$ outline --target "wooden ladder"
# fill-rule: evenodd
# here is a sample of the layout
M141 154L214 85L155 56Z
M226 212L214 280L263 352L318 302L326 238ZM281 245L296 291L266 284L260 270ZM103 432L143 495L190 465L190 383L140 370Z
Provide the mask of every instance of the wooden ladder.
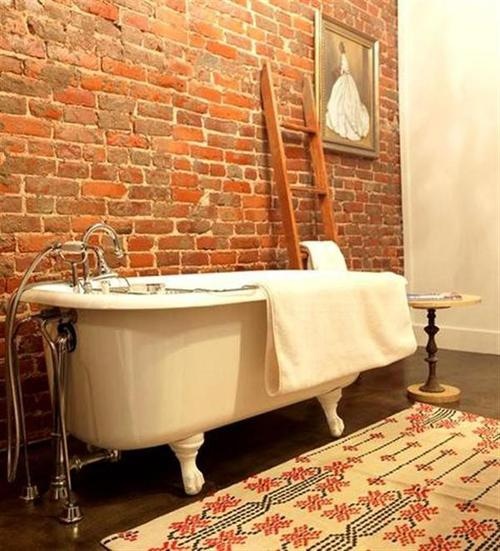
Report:
M304 265L299 242L299 237L292 200L292 192L296 191L312 193L317 197L322 217L325 237L330 240L336 241L337 235L331 199L331 193L328 185L320 126L317 118L311 81L305 77L303 85L303 103L304 121L303 125L290 122L283 122L280 127L277 104L273 86L270 63L266 61L262 70L261 81L261 92L273 167L284 228L289 259L289 268L294 269L302 269ZM305 133L309 139L309 147L313 172L314 185L290 185L288 180L285 151L282 134L283 129Z

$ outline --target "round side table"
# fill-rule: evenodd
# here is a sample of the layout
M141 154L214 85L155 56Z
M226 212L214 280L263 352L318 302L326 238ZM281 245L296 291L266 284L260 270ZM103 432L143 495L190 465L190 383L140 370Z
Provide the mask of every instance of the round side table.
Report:
M481 297L474 295L461 295L461 298L446 300L409 300L409 305L413 308L427 310L428 325L424 329L429 338L426 346L427 356L424 360L428 363L429 371L427 381L423 384L416 384L410 385L407 389L408 396L414 400L433 404L446 403L457 401L460 395L460 389L456 387L439 383L436 374L438 348L435 341L435 336L439 331L439 327L435 324L436 314L436 310L467 306L481 302Z

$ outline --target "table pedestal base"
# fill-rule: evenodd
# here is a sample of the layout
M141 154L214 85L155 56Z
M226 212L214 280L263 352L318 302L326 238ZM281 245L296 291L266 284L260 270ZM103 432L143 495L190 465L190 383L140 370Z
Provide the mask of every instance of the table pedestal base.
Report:
M423 386L423 382L419 384L414 384L407 387L407 392L409 397L417 401L433 404L449 403L458 401L461 393L459 388L441 383L440 385L444 390L440 392L426 392L419 389Z
M460 389L453 386L443 384L439 382L436 371L438 360L437 356L438 348L434 338L439 331L439 327L435 324L436 314L436 310L479 303L482 299L478 296L472 295L461 295L449 300L410 300L409 303L411 307L418 309L423 309L427 310L428 325L423 328L428 337L428 341L426 347L427 356L425 359L428 365L428 376L427 381L423 384L413 384L407 388L408 395L412 400L434 404L450 403L458 401L460 396Z

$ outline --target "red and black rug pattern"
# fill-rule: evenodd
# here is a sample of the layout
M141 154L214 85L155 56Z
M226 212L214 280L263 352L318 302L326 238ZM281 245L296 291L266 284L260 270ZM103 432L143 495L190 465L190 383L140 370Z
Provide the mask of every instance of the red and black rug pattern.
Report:
M383 550L403 550L434 551L471 550L494 551L500 549L500 494L499 421L457 411L421 404L417 405L350 435L244 481L181 509L167 514L137 528L109 536L101 543L111 550L172 551L228 551L247 550L254 551L307 549L312 551Z

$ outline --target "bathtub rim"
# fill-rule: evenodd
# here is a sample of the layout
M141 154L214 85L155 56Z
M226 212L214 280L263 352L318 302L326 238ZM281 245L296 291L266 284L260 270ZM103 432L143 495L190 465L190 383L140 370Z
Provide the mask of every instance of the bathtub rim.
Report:
M126 277L131 284L164 283L170 288L207 289L207 292L194 292L166 294L137 295L116 293L98 294L75 292L69 283L48 281L40 282L24 292L21 301L47 306L92 310L149 310L204 307L251 302L267 301L266 292L261 288L240 289L226 292L214 292L222 289L235 288L251 285L258 285L265 280L290 277L303 280L304 285L315 285L315 279L324 277L325 271L303 270L257 270L253 271L209 272L201 273ZM328 271L329 275L340 283L354 279L377 275L389 276L395 280L401 279L406 282L405 278L391 272L378 272Z
M202 287L206 286L212 288L215 292L211 291L191 293L139 295L113 293L105 294L87 294L75 292L69 283L45 281L35 285L23 293L21 298L22 302L55 307L91 310L148 310L207 307L230 304L262 301L266 300L265 292L261 289L245 289L217 293L217 289L228 287L236 287L250 284L251 278L262 271L246 272L219 272L199 274L188 274L145 276L128 277L127 279L131 284L163 283L174 288L180 288L184 285L188 288ZM200 281L201 278L207 279L207 282ZM220 280L220 284L213 284Z

